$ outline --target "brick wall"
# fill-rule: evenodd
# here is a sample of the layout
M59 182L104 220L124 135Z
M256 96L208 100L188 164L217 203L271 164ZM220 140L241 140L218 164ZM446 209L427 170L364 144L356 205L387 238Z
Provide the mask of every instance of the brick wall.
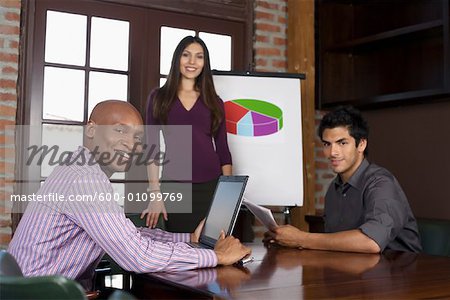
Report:
M15 145L12 143L6 143L6 136L8 135L8 141L13 140L14 130L6 130L6 125L14 125L16 119L17 97L16 89L18 74L18 62L20 23L20 12L21 0L0 0L0 141L1 139L0 148L0 248L5 248L10 241L11 233L11 220L8 207L10 203L6 201L7 195L13 192L14 166L13 154Z
M254 62L256 71L279 72L286 72L287 68L287 0L255 0L254 17L254 26L255 30L254 35Z
M254 10L254 67L255 71L264 72L287 72L287 0L256 0ZM284 215L282 211L283 207L270 207L278 224L285 224ZM256 221L254 228L256 240L261 239L263 234L266 230L263 225Z

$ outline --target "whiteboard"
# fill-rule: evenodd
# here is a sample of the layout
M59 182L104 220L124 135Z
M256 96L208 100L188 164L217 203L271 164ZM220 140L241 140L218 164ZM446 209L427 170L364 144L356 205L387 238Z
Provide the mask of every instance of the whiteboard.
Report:
M254 203L262 205L287 206L301 206L303 202L303 165L300 78L284 77L266 77L227 74L225 75L213 75L216 91L224 102L228 141L233 163L233 175L248 175L249 179L245 194L246 199Z

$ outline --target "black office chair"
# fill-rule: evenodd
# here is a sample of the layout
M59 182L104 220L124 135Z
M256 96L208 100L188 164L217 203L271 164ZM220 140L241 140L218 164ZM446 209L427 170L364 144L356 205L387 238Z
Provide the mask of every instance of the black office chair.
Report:
M0 299L64 299L83 300L87 299L85 292L79 284L74 281L61 276L22 277L16 276L0 276Z
M446 256L450 257L450 221L446 220L424 219L417 219L417 220L423 251L425 253L433 255Z
M87 299L84 290L79 284L74 281L61 276L24 277L22 272L14 257L3 249L0 253L0 299L83 299Z
M0 299L44 299L53 299L86 300L87 298L85 291L76 281L60 276L23 277L23 274L14 257L8 252L1 250L0 253ZM108 300L135 300L133 296L126 292L118 290L111 294Z
M0 254L0 276L23 276L22 272L14 257L6 251L1 249Z

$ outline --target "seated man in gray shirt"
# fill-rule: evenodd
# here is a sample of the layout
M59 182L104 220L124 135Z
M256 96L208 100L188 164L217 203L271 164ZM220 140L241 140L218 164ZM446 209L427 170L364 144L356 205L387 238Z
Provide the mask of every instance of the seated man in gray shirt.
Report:
M386 249L413 252L421 252L421 246L417 225L406 196L395 177L387 170L367 161L368 131L368 126L359 111L351 107L341 107L325 115L321 121L318 132L324 146L323 151L326 157L330 162L330 167L337 175L330 185L325 198L325 233L312 233L304 232L290 225L280 226L265 233L264 243L276 243L286 246L312 249L345 251L369 253L379 253Z

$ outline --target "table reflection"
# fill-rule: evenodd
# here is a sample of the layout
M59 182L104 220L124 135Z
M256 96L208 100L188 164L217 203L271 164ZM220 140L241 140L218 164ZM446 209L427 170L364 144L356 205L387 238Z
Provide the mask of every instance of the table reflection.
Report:
M423 272L427 272L428 266L434 265L438 258L410 253L385 251L382 255L312 250L302 250L286 248L278 246L265 248L255 245L253 254L256 259L243 267L231 266L194 270L172 273L133 274L131 292L138 298L194 298L199 299L215 297L225 298L253 299L270 297L301 298L353 298L378 296L382 298L407 295L411 292L420 293L422 289L416 283L423 279ZM437 296L442 292L436 291ZM448 264L449 260L442 260Z

